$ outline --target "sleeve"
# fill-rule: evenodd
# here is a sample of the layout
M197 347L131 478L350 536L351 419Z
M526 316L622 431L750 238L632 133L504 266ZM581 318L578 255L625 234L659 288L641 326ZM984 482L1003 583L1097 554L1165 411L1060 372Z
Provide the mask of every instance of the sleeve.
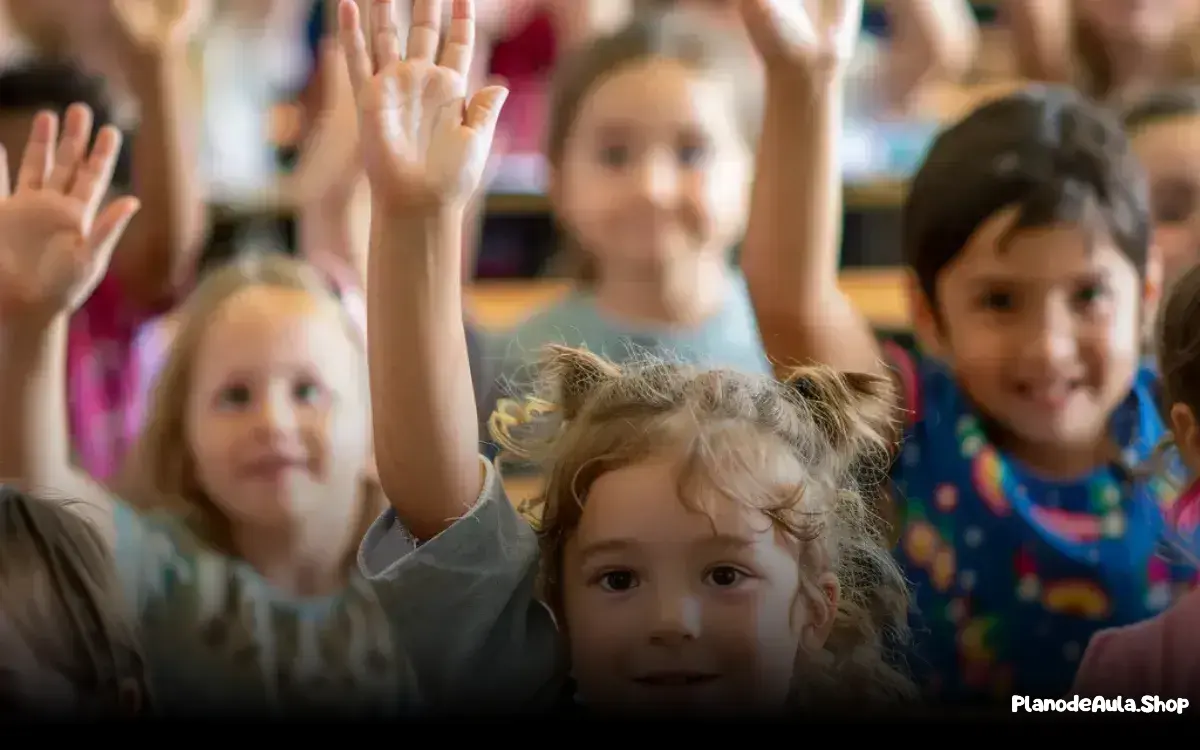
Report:
M485 461L486 474L480 498L474 508L437 537L418 545L390 509L375 521L365 536L357 556L363 575L374 584L401 644L406 644L423 692L434 706L526 709L548 705L559 695L566 674L565 661L552 615L534 596L539 559L538 542L532 528L518 515L505 493L495 468Z

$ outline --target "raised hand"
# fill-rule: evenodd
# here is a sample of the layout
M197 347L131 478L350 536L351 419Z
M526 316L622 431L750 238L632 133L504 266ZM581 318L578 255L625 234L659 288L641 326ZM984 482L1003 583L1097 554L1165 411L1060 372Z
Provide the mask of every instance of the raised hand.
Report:
M200 25L206 20L211 11L211 0L110 0L112 13L127 41L140 51L157 52L169 47L181 47L187 43Z
M811 77L826 75L849 62L859 35L863 10L863 0L740 0L742 15L753 43L767 67L768 74L789 72ZM821 13L811 13L815 5Z
M94 116L87 107L78 103L67 110L60 140L58 117L45 111L35 118L18 174L15 192L9 189L6 156L0 149L0 325L45 323L60 313L74 310L86 300L106 271L114 246L138 207L136 199L120 198L102 209L121 142L120 131L110 126L102 128L89 155L88 150Z
M335 43L327 42L321 45L319 61L322 75L322 108L315 119L314 125L302 148L299 162L294 170L296 199L300 205L308 206L327 203L342 205L349 201L363 171L357 132L358 126L357 108L354 91L350 82L345 56Z
M401 55L401 42L392 0L372 0L370 15L370 50L360 22L357 6L353 0L343 0L339 6L339 31L358 108L361 149L375 204L394 212L421 211L450 207L461 210L479 186L485 170L500 111L508 92L501 86L486 87L467 100L467 77L474 48L474 0L453 0L451 19L440 57L435 63L441 34L442 0L413 0L406 55Z

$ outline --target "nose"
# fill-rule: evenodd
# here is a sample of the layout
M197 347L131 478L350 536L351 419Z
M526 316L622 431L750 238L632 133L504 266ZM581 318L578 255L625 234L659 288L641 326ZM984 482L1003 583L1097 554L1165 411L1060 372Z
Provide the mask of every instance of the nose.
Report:
M294 429L296 425L295 411L290 389L281 384L269 388L260 402L256 430L262 438L269 440L277 439Z
M646 155L638 169L638 194L647 202L657 207L664 207L672 204L678 191L678 168L672 156L659 149Z
M1025 338L1026 359L1043 374L1051 374L1072 362L1078 355L1078 347L1077 334L1074 317L1067 304L1055 301L1047 305L1043 315L1036 319L1035 330L1029 332Z
M651 642L656 645L674 646L699 637L701 630L701 606L695 595L681 591L672 593L662 592L657 596L655 615L650 634Z

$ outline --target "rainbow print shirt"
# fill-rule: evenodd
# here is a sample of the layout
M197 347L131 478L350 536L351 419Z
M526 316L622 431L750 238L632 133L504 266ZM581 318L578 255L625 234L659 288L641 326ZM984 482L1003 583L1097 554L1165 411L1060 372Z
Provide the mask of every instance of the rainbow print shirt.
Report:
M1153 370L1140 370L1131 394L1113 418L1114 437L1124 453L1121 465L1106 466L1072 483L1049 482L1036 477L990 444L980 419L947 370L934 361L892 351L893 358L908 384L914 414L892 474L902 518L897 555L914 587L914 651L909 658L910 668L936 701L973 703L1008 700L1012 693L1056 698L1069 692L1083 649L1097 630L1136 623L1162 612L1196 581L1190 532L1165 522L1180 482L1128 469L1145 467L1166 430L1154 402L1158 385Z

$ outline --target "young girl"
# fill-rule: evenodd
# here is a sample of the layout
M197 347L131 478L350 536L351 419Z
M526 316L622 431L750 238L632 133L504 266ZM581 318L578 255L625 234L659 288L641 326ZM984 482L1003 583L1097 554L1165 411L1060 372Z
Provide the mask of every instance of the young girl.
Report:
M1084 697L1125 697L1151 695L1189 699L1194 706L1200 699L1200 652L1195 623L1200 619L1200 592L1192 591L1170 609L1151 620L1121 628L1098 632L1091 640L1081 662L1073 692ZM1200 395L1195 384L1200 383L1200 266L1191 266L1174 284L1161 311L1156 345L1163 382L1163 396L1172 429L1172 442L1193 478L1200 475ZM1200 504L1200 484L1194 481L1177 501L1173 514L1178 534L1176 549L1195 550L1190 538L1195 535Z
M767 376L708 371L652 360L619 370L596 355L558 346L546 361L547 397L492 420L504 446L550 460L542 530L544 594L565 639L578 699L600 711L779 711L797 704L891 701L908 695L908 681L888 667L882 651L889 636L903 640L906 593L867 498L886 454L887 380L871 376L841 376L825 369L802 370L782 384ZM403 529L388 512L363 541L363 565L381 583L394 576L394 550L411 532L432 555L462 555L461 545L500 539L471 552L471 569L512 560L514 527L523 526L489 463L480 471L462 331L457 241L463 207L481 176L503 91L486 89L465 102L463 78L469 54L470 3L458 1L439 65L431 63L438 48L436 2L416 2L407 59L400 60L391 28L373 25L374 65L351 2L346 0L340 20L359 95L364 156L376 203L369 298L374 413L404 416L375 422L380 475L388 497L423 497L427 502ZM562 695L566 674L552 630L539 631L547 646L535 649L531 624L548 619L543 607L503 590L472 589L481 612L503 611L506 624L490 638L497 649L523 632L525 675L542 680L542 700ZM422 106L456 117L394 125L387 113L416 106L409 92L424 92ZM551 425L530 425L531 440L516 439L513 422L532 411L554 416ZM396 252L423 240L424 252ZM544 426L553 437L547 444L535 438ZM447 532L447 519L464 519Z
M618 362L646 351L706 366L724 366L755 373L769 372L742 279L730 268L730 251L742 236L752 173L753 101L738 94L754 90L752 70L739 79L737 42L677 14L639 20L614 34L594 39L559 65L547 138L551 199L557 220L568 236L578 285L572 294L490 342L488 359L496 363L498 391L523 381L540 348L548 343L582 346ZM495 393L480 404L485 418L495 404Z
M913 668L925 673L924 686L943 700L1005 701L1013 694L1056 697L1068 689L1087 639L1100 628L1144 620L1170 605L1177 584L1194 580L1194 570L1163 564L1155 554L1165 525L1161 506L1174 496L1170 483L1132 471L1152 453L1165 429L1155 403L1157 376L1142 364L1143 328L1154 319L1162 272L1152 249L1144 179L1116 118L1067 89L1033 88L985 105L938 137L912 182L905 208L904 247L913 275L913 322L923 353L888 352L900 380L905 422L904 447L892 471L901 536L896 554L913 584L921 626ZM776 211L753 215L743 258L764 335L779 363L801 361L868 370L879 363L880 349L867 324L837 290L837 175L822 155L837 151L838 65L829 59L808 100L779 108L764 127L764 151L774 146L776 157L759 183L765 190L807 195L812 213ZM798 138L791 123L808 110L812 128ZM805 53L784 46L779 61Z
M1155 225L1154 241L1162 256L1165 280L1169 283L1200 259L1200 168L1200 87L1188 85L1164 89L1153 93L1125 111L1125 126L1134 150L1146 171L1149 179L1152 215Z
M520 632L508 632L514 649L488 649L486 639L498 614L472 609L476 587L515 595L536 544L530 532L517 529L502 541L511 563L473 569L434 544L404 554L384 586L369 586L356 571L352 554L373 511L359 486L369 461L369 409L361 338L319 277L281 258L247 259L215 272L190 299L155 394L122 501L71 466L67 445L63 380L66 318L102 275L113 245L138 204L121 198L96 215L121 140L116 130L104 128L89 156L86 131L67 129L60 142L51 112L36 117L14 195L0 185L0 405L13 430L0 447L0 474L65 494L113 549L121 584L143 636L148 668L162 707L168 713L228 712L378 715L411 709L419 699L446 706L457 700L493 700L526 698L510 676L523 674ZM476 538L461 555L487 554L500 543ZM444 520L449 541L473 531ZM477 664L498 682L489 684L469 676ZM408 523L412 499L393 503Z
M47 715L63 718L100 718L131 717L150 712L152 703L136 628L125 617L123 596L110 553L93 528L59 501L35 498L6 487L0 489L0 650L4 679L0 681L0 707L11 716Z

